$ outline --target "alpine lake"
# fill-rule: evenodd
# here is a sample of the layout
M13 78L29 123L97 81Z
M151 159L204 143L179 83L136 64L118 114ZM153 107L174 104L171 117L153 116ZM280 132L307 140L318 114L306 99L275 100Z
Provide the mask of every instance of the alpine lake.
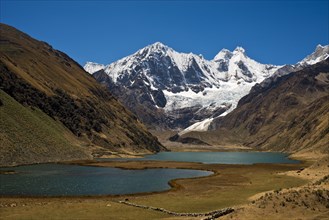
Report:
M204 177L214 174L213 172L204 170L184 169L160 168L138 169L139 170L108 167L87 166L64 164L51 164L41 164L4 168L0 168L0 195L7 196L89 196L112 195L118 195L142 193L157 192L168 190L171 188L169 181L176 179ZM300 162L298 161L289 159L286 154L270 152L163 152L139 158L96 159L98 163L118 161L122 162L155 161L190 162L208 164L256 164L260 163L283 164L295 164Z

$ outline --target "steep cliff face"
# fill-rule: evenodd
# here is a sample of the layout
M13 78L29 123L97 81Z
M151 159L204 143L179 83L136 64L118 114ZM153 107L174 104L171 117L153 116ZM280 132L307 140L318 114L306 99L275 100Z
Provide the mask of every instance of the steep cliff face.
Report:
M265 86L257 85L253 88L249 94L240 100L236 109L224 117L214 120L210 126L213 132L228 132L228 135L239 136L241 142L248 146L261 149L292 152L300 151L315 150L325 152L329 152L329 74L329 58L317 64L316 64L278 78Z
M81 66L65 54L54 49L45 42L38 41L12 27L0 24L0 80L1 90L12 98L23 108L27 108L41 112L52 119L55 124L62 127L71 138L65 140L72 145L85 145L84 149L94 155L100 156L105 153L122 152L157 152L165 148L151 135L132 113L125 109L107 90L97 83L95 79L83 70ZM6 128L0 130L2 137L6 137L8 144L4 146L12 157L10 162L15 163L15 151L19 151L18 146L23 147L25 151L31 150L31 155L35 153L35 157L40 157L37 153L16 141L14 136L8 136ZM8 117L15 116L14 110ZM7 106L5 102L0 108ZM42 140L39 144L45 146ZM39 162L43 161L41 156Z

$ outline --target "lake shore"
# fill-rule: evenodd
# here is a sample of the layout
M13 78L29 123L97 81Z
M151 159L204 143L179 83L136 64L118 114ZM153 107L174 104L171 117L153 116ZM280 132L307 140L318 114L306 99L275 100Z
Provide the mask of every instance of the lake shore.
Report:
M35 219L43 219L48 213L52 213L53 219L67 219L71 218L80 219L92 218L97 219L185 219L187 217L174 217L165 213L161 213L150 210L142 209L121 204L119 201L126 200L138 205L157 207L179 213L185 212L202 213L229 207L239 207L250 202L250 198L255 195L267 191L281 190L285 188L300 187L311 181L297 175L300 170L311 166L312 162L308 161L298 164L265 164L243 165L205 164L200 163L182 162L154 161L108 161L104 162L96 161L76 161L72 164L95 166L113 167L125 169L175 168L205 170L214 172L212 176L184 179L178 179L170 181L171 189L163 192L132 194L134 195L110 196L90 196L45 198L29 197L0 197L0 207L2 215L7 219L13 219L29 217ZM295 176L284 174L289 172L297 174ZM199 219L195 217L188 217L194 219Z
M228 218L232 217L240 219L257 219L257 215L251 213L260 213L265 210L269 212L269 215L285 217L282 212L278 214L274 208L267 206L263 209L264 200L268 201L269 193L280 192L279 202L289 195L291 190L302 189L307 186L329 174L327 165L329 161L315 161L314 155L310 157L290 155L291 158L302 160L300 164L262 164L242 165L220 164L208 164L189 162L157 161L92 161L91 160L64 162L64 164L72 164L84 166L111 167L125 169L133 169L172 168L202 170L214 172L210 176L185 179L176 179L169 182L171 189L160 192L152 192L127 195L81 196L47 197L0 196L0 209L2 216L6 219L44 219L51 213L52 219L182 219L203 219L199 217L173 216L167 213L158 212L151 209L144 209L126 205L119 201L126 201L141 207L156 207L161 210L168 210L173 213L204 213L227 208L235 208L233 212L223 218ZM175 151L205 151L205 148L198 146L191 147ZM322 205L315 204L319 215L324 214ZM308 211L302 210L304 215L314 215L314 210ZM239 151L237 147L234 151ZM254 204L259 204L255 208ZM120 154L121 158L125 156Z

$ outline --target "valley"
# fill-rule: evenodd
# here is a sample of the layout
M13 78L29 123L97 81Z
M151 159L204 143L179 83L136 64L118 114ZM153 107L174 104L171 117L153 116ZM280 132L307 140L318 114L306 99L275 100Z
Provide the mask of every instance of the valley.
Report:
M159 219L187 219L173 216L150 210L146 210L135 207L131 207L117 202L127 200L135 204L157 207L180 213L184 212L199 213L207 212L228 207L232 207L240 209L240 205L251 202L250 197L257 193L291 187L300 186L308 182L300 178L281 174L280 173L289 171L296 172L302 167L308 166L304 164L278 165L274 164L242 165L200 164L182 162L174 163L151 161L140 162L132 161L130 162L103 162L84 164L85 165L113 167L119 167L127 169L164 168L196 169L201 170L212 170L216 174L209 177L176 180L171 182L172 189L166 192L160 193L151 193L135 195L88 197L26 198L13 197L0 198L0 202L3 216L7 219L11 219L11 212L15 212L13 219L25 216L30 216L36 219L43 219L49 212L57 214L51 216L55 219L68 218L74 217L81 218L88 218L92 217L98 219L106 218L127 219L144 219L148 218ZM11 204L16 204L16 207L10 207ZM58 208L62 212L55 212Z
M77 161L73 163L65 163L83 166L118 168L132 171L137 170L167 168L211 171L215 174L209 176L186 179L177 179L170 181L171 189L161 192L154 192L112 196L108 195L92 196L57 196L53 197L37 196L0 196L0 208L2 217L6 219L44 219L52 212L52 219L70 219L74 218L83 219L182 219L204 219L203 213L230 208L234 208L233 212L219 219L255 219L264 214L274 219L281 218L286 219L292 216L302 218L325 217L328 213L328 197L329 183L328 179L329 167L329 160L328 155L311 159L297 158L304 159L301 163L289 164L259 164L243 165L221 164L209 164L186 162L162 161ZM195 217L177 216L159 211L126 205L125 202L132 204L163 209L178 213L194 213L200 215ZM293 213L285 211L287 207L292 207Z
M0 153L0 219L43 219L47 218L56 219L169 219L258 219L265 214L269 218L326 219L329 213L329 105L329 46L318 45L313 53L294 65L279 65L261 64L248 57L241 46L232 51L223 48L211 61L191 53L180 53L159 42L146 46L133 54L108 65L88 62L84 68L66 54L8 25L1 24L0 59L0 129L1 146ZM214 211L220 212L230 210L223 216L215 216Z

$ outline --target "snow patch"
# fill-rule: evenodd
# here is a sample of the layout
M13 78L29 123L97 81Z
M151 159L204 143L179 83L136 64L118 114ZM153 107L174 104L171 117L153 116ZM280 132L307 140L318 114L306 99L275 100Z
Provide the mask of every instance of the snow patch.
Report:
M319 44L318 46L317 44L315 51L311 54L305 58L301 61L296 64L298 64L303 66L308 65L313 65L319 62L328 58L329 56L329 45L323 46Z
M213 120L213 118L210 118L206 119L200 122L194 123L194 124L190 126L178 133L180 136L189 132L194 131L207 131L209 126Z
M105 65L92 62L87 62L84 66L85 71L91 74L92 74L100 70L105 68Z

